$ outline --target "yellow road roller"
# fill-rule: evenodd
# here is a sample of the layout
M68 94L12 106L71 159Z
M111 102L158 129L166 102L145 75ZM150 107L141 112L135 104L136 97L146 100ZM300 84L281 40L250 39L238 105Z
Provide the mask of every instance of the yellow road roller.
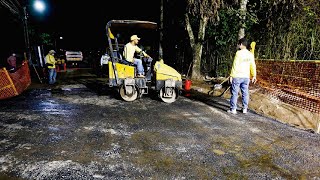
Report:
M106 52L110 58L108 62L107 75L109 87L113 87L117 88L117 91L123 100L128 101L133 101L145 95L150 94L149 91L154 91L163 102L168 103L172 103L176 101L182 90L182 81L181 74L175 70L175 69L164 63L164 60L159 55L159 32L157 27L157 23L148 21L132 20L110 20L106 26L106 32L109 46L107 47ZM136 76L137 66L127 61L126 60L123 55L124 45L130 40L130 36L135 34L138 34L141 38L141 42L138 46L152 58L147 58L143 57L142 53L135 53L136 57L142 60L145 76Z

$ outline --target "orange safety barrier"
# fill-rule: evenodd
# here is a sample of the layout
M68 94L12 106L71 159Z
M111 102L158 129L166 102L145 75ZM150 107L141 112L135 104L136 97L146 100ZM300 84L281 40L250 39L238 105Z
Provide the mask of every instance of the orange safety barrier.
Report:
M31 83L31 79L29 66L28 65L28 61L23 61L22 65L18 70L13 73L9 73L5 68L0 69L0 99L6 99L20 94L25 90L26 90Z
M66 63L61 63L63 64L56 64L56 71L59 72L65 72L67 70L66 65ZM61 69L62 68L64 69Z
M264 88L265 92L275 97L284 102L307 110L316 113L320 113L320 61L291 61L269 60L256 60L257 68L257 73L258 85Z

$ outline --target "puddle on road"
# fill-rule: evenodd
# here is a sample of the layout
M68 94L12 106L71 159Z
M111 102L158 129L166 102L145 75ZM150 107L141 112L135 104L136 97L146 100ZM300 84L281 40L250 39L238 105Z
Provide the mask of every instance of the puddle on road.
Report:
M47 114L58 115L68 115L72 114L72 111L69 110L73 108L71 107L74 105L70 105L62 104L62 102L57 102L59 101L48 99L50 100L45 100L40 102L37 107L34 108L33 111L38 111L43 112Z
M61 88L63 90L67 91L71 91L75 89L86 89L87 87L83 84L72 84L68 85L63 85L58 87Z

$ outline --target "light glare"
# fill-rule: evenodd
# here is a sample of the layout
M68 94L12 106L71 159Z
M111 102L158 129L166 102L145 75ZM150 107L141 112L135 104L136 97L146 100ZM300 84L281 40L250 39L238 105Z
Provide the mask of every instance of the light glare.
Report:
M45 10L45 5L42 1L38 0L36 0L34 4L34 7L37 11L42 12Z

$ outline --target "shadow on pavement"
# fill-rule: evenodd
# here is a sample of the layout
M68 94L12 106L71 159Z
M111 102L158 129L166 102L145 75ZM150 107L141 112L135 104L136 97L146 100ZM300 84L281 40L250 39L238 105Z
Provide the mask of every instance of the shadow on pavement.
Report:
M205 93L197 91L198 90L191 89L191 90L187 92L185 91L182 92L182 96L183 96L191 100L194 100L202 102L212 107L219 109L223 111L227 111L229 107L229 103L225 99L221 97L217 97L205 94Z

